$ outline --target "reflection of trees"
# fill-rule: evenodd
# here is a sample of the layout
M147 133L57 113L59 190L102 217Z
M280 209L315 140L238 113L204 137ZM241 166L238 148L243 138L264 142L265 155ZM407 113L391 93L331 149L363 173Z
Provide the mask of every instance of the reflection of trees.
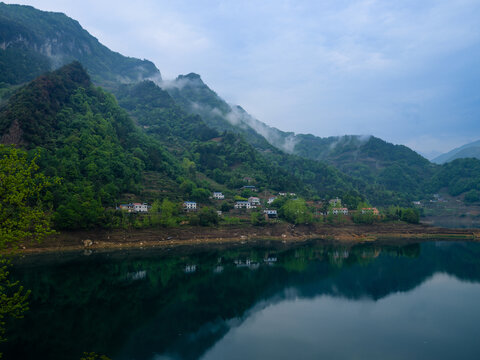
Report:
M117 255L100 254L64 262L51 262L36 267L37 260L32 258L29 263L18 267L16 275L32 292L32 309L27 318L17 324L17 331L11 335L12 342L4 344L6 356L13 358L28 358L27 352L48 359L64 359L66 353L77 359L85 348L108 355L115 359L131 358L133 353L137 359L148 359L155 353L171 353L187 359L196 359L222 337L229 329L233 319L242 319L255 304L281 300L285 288L295 288L300 297L311 297L324 294L354 299L363 298L379 299L393 292L412 290L435 272L442 271L470 281L480 281L480 244L449 243L446 247L431 243L422 245L415 244L402 247L365 245L337 247L312 244L290 247L279 246L271 248L236 248L224 251L206 250L197 253L130 255L127 259ZM255 268L235 266L235 260L245 263L247 258L261 265ZM196 270L193 274L184 272L186 264L196 264ZM273 267L264 260L277 258ZM213 271L221 265L223 271Z

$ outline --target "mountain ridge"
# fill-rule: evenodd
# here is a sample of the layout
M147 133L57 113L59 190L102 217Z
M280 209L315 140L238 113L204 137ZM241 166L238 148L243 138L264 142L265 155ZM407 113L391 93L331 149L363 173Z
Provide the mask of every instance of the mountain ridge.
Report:
M405 146L391 144L373 136L349 136L322 138L309 134L288 133L268 126L247 113L241 106L228 104L195 73L180 75L173 81L163 81L159 78L126 83L117 78L103 79L105 88L116 96L94 86L91 67L86 74L82 64L73 62L65 68L42 76L20 88L0 112L0 133L3 142L13 142L33 150L43 148L49 153L42 169L55 175L55 166L66 162L77 176L71 188L83 195L80 189L92 188L93 192L84 196L102 206L109 206L128 192L137 199L141 196L150 201L158 198L208 201L209 191L226 191L231 197L253 195L241 190L251 180L264 194L283 191L294 192L306 198L319 200L339 196L349 208L354 208L365 199L378 206L399 205L406 206L415 200L427 198L441 189L460 195L476 189L478 161L456 162L455 166L443 168L433 164ZM118 154L121 149L125 153L118 156L135 169L135 174L129 173L125 181L117 184L109 176L99 180L97 174L109 152ZM67 151L66 138L89 149L94 153L93 159L76 147ZM451 183L452 173L463 168L463 177L470 177L460 186ZM105 128L121 129L120 137L111 141L105 132ZM70 92L69 79L76 69L83 74ZM146 177L156 187L148 193L139 188ZM110 149L105 153L98 153L98 148ZM109 62L100 58L100 67ZM97 148L87 145L96 142ZM429 181L436 173L435 181ZM73 158L80 159L77 165Z
M475 158L480 159L480 140L476 140L478 141L471 142L456 148L446 153L440 155L431 160L433 162L439 164L443 164L461 158Z
M91 35L75 20L62 13L41 11L29 6L0 3L0 82L5 82L11 84L17 84L29 81L47 71L51 71L75 60L80 61L88 70L94 81L107 85L113 82L131 82L153 77L161 79L160 72L152 62L124 56L107 48Z

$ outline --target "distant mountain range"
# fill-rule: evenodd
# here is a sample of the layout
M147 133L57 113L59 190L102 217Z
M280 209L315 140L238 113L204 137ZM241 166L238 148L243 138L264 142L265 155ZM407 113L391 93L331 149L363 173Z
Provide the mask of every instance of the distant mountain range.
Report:
M156 66L149 61L125 57L106 48L76 22L63 14L40 11L28 6L0 4L0 101L0 140L6 144L13 143L28 149L42 151L42 171L65 178L64 186L55 198L59 218L74 219L73 213L81 213L76 224L97 224L101 216L76 207L70 196L86 199L85 206L95 204L94 209L111 206L126 193L151 201L156 198L201 199L212 190L229 192L233 197L249 178L263 192L292 191L308 198L342 197L348 206L353 207L364 199L376 205L407 205L414 200L427 197L443 188L457 195L477 189L480 178L480 160L457 160L449 166L440 166L430 162L406 146L391 144L373 136L351 135L323 138L308 134L296 134L271 127L256 119L238 105L230 105L205 84L198 74L179 75L174 81L163 81Z
M454 149L433 159L432 162L439 164L443 164L452 161L456 159L467 158L473 158L480 159L480 140L474 142L466 144L460 147Z

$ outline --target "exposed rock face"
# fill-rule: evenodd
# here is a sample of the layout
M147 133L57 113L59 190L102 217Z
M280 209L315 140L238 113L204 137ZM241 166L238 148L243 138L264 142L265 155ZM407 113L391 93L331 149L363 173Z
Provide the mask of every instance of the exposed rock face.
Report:
M0 143L6 145L11 145L11 144L19 146L20 145L25 145L24 141L23 140L23 132L21 128L17 119L15 119L12 123L10 127L3 135L0 140Z

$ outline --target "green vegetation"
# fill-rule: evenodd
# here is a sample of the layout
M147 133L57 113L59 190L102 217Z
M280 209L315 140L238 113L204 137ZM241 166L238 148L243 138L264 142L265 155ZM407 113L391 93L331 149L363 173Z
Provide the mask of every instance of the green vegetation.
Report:
M41 154L39 165L47 176L62 178L61 182L52 189L53 203L55 211L54 218L56 227L74 229L101 225L108 226L108 220L104 215L104 207L114 207L121 193L139 191L138 187L144 170L160 171L173 177L183 174L180 165L158 142L140 132L125 112L119 108L114 97L92 85L87 75L79 63L74 63L41 77L23 88L13 96L7 106L0 114L0 123L7 132L14 119L18 119L22 137L19 142Z
M418 209L410 208L404 208L396 206L392 206L385 210L385 219L389 221L396 221L400 220L405 222L414 224L418 224L420 220L420 212Z
M474 190L480 190L480 160L472 158L465 159L457 159L451 162L442 165L432 179L431 185L431 189L434 193L443 188L447 188L450 195L454 196Z
M10 147L0 145L0 249L4 249L10 245L14 245L26 240L40 240L52 232L50 225L50 218L47 203L51 195L48 191L53 184L44 174L38 172L39 168L37 164L38 156L28 161L26 152Z
M3 142L13 143L41 156L38 161L39 169L48 177L62 179L49 190L55 228L66 229L113 227L176 226L183 221L184 216L167 211L145 216L119 213L114 210L119 202L144 201L162 203L166 199L177 207L184 200L198 201L201 206L228 212L232 207L232 200L257 195L251 190L241 188L246 185L254 185L259 193L270 194L282 191L294 192L305 199L327 200L337 196L342 198L344 206L354 210L364 200L383 208L392 205L408 207L412 200L424 199L443 188L455 196L465 194L464 198L467 203L477 202L480 179L480 160L464 159L441 166L434 165L405 146L391 144L374 137L349 136L325 138L281 132L254 119L240 107L229 105L205 84L197 73L181 76L163 89L152 81L138 81L148 76L160 79L158 71L150 62L124 57L107 49L80 27L78 23L62 14L42 12L30 7L0 4L0 28L5 39L13 41L4 49L0 49L0 70L5 78L0 78L0 94L3 100L10 96L9 102L0 109L0 133ZM39 50L45 44L52 44L52 52L62 62L78 60L55 71L44 75L15 91L11 85L21 83L50 68L52 60ZM293 223L308 222L312 219L293 216L288 209L293 203L274 204L283 219ZM224 191L230 199L226 202L215 202L209 199L212 191ZM83 66L87 69L93 79L113 92L118 100L105 90L95 87ZM287 140L293 142L288 154L280 150ZM373 222L369 217L357 215L353 219L358 222ZM200 223L198 214L189 219L193 223ZM217 223L211 219L200 222L211 224ZM404 219L415 222L411 214ZM268 135L269 142L257 130Z
M305 201L302 199L289 199L281 207L279 212L279 216L291 223L298 224L304 224L311 223L313 219L313 215L307 207Z
M158 69L149 61L126 57L107 48L80 26L78 22L61 13L47 12L41 11L29 6L12 5L0 3L0 25L2 41L9 45L4 49L0 49L0 82L6 82L10 84L17 84L29 81L43 73L54 68L76 60L80 61L88 70L95 80L105 85L110 85L119 81L135 81L139 79L155 76L160 76Z
M27 300L30 292L25 290L18 282L11 281L8 269L9 262L5 257L5 252L16 248L18 244L27 241L40 240L52 232L50 225L50 218L46 205L49 199L48 189L52 184L47 177L38 172L37 158L28 159L26 152L14 148L0 145L0 249L2 253L0 260L0 342L6 341L5 336L6 319L12 318L16 319L22 318L24 313L28 308Z

